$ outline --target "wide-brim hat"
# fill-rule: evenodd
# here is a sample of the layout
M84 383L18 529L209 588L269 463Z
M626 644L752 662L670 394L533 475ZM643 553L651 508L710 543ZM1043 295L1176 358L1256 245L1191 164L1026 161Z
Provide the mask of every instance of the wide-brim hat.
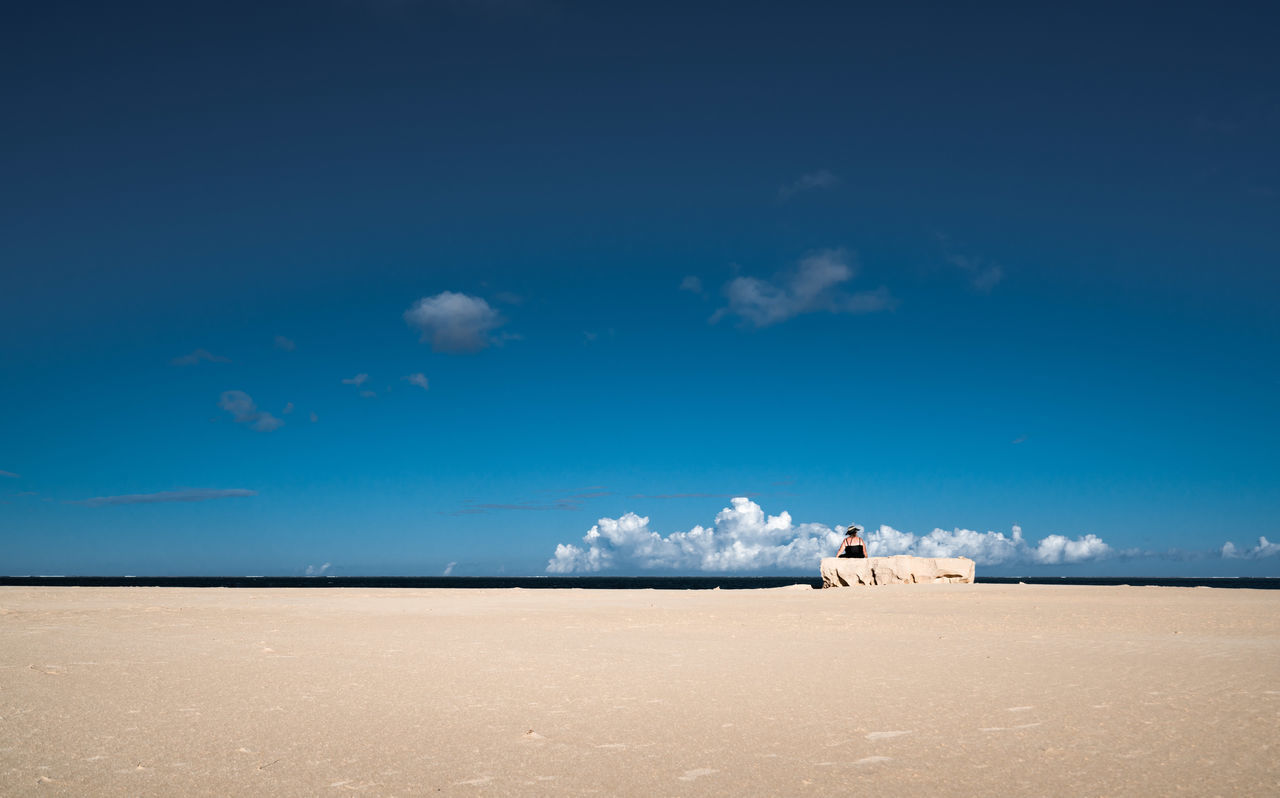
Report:
M855 523L854 524L850 524L847 528L846 534L855 534L863 531L863 527Z

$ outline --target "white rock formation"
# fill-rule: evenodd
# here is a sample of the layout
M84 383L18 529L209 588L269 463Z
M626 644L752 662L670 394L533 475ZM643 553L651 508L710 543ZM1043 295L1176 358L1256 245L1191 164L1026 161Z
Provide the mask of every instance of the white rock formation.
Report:
M821 572L824 588L841 586L952 582L959 583L973 583L975 575L975 562L967 558L927 558L904 555L885 557L857 558L824 558L821 562Z

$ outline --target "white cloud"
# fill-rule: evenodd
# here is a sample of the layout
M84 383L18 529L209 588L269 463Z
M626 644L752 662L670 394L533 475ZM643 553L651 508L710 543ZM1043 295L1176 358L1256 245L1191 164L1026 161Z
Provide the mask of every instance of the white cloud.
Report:
M219 406L231 414L237 423L247 424L256 431L265 432L273 431L284 424L282 420L265 411L258 408L253 400L247 393L237 390L223 392L220 397Z
M476 352L496 341L489 333L505 323L505 319L482 298L448 291L420 299L404 313L405 321L421 330L421 342L431 341L433 351L456 353ZM499 340L505 340L516 336L502 336Z
M704 293L703 285L701 279L696 276L691 275L683 278L679 288L682 291L686 291L700 295Z
M1252 548L1242 550L1236 547L1234 543L1229 541L1222 546L1221 557L1233 559L1237 558L1254 559L1280 555L1280 543L1272 543L1266 537L1260 536L1257 545Z
M282 414L291 414L295 408L294 403L288 401L282 410Z
M231 362L229 358L212 354L207 350L201 348L195 350L189 354L174 358L171 362L172 365L192 365L203 361L217 363L227 363Z
M239 489L184 489L147 494L136 494L96 497L67 503L93 507L133 504L144 504L178 502L197 502L225 498L256 496L258 491Z
M342 379L342 384L359 386L368 380L369 376L367 373L360 373L351 378L346 378Z
M401 379L408 382L413 385L420 387L424 390L429 390L429 382L427 377L422 373L415 373L402 377Z
M310 576L320 576L325 574L331 567L331 562L326 562L322 565L318 566L312 565L308 565L305 570L305 575Z
M296 349L296 345L294 341L282 335L276 335L274 339L274 345L281 350L291 352Z
M448 563L443 572L442 576L450 576L453 570L458 563L455 561Z
M770 281L752 277L738 277L727 283L724 290L728 300L728 306L720 309L710 318L713 323L727 315L735 315L757 327L765 327L805 313L818 312L841 313L870 313L891 307L894 301L885 287L851 294L838 287L856 274L852 256L845 249L829 249L816 252L803 258L794 270Z
M804 174L792 183L779 188L779 199L784 201L799 193L814 189L834 187L840 183L840 178L828 170L822 169L817 171Z
M646 570L654 569L695 570L712 572L815 569L822 558L834 555L846 528L811 523L795 524L788 512L767 517L760 506L746 497L737 497L717 515L711 527L698 526L664 536L649 527L650 519L630 512L618 518L601 518L585 535L581 545L559 544L545 569L551 573L593 572L619 568ZM1023 538L1020 527L1013 527L1012 534L936 529L923 537L884 526L863 535L873 556L904 554L928 557L966 556L985 566L1010 563L1047 564L1073 563L1106 558L1115 552L1094 534L1072 539L1053 534L1030 546Z

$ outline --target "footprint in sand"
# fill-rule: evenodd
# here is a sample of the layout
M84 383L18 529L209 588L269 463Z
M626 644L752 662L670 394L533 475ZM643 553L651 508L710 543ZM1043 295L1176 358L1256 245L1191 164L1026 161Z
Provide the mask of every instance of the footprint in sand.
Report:
M913 733L910 729L905 731L880 731L868 733L865 739L872 740L888 739Z
M1023 724L1010 727L990 727L980 728L980 731L987 732L991 732L1009 730L1017 730L1031 728L1042 725L1039 721L1033 723Z
M476 786L485 784L493 780L491 776L484 776L474 779L454 782L454 786L471 785Z
M682 781L693 781L700 777L712 775L719 772L717 769L700 768L698 769L688 770L681 776L677 778Z

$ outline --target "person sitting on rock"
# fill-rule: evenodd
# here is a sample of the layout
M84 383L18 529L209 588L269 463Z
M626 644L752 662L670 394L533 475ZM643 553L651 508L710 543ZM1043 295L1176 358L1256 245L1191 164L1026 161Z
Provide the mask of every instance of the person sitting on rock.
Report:
M847 529L846 535L841 544L836 556L840 558L864 558L868 556L866 543L858 534L863 530L858 524L851 524Z

